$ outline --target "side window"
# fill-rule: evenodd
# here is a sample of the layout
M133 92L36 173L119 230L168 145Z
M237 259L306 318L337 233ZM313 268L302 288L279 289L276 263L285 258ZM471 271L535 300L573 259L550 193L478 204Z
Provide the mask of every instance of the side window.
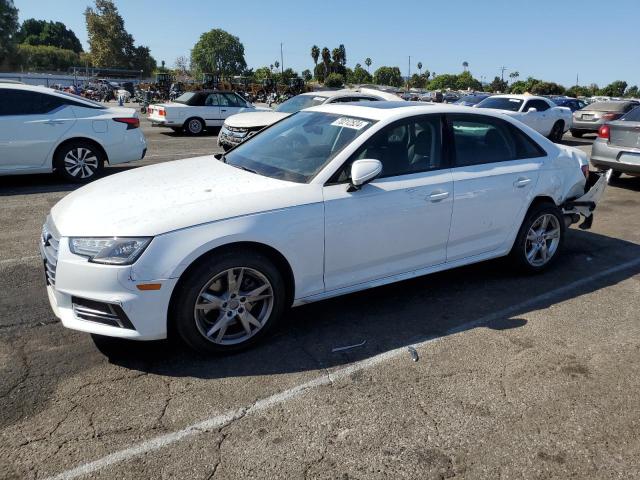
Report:
M536 108L538 112L546 111L550 108L546 101L540 100L530 100L528 104L527 111L529 107L530 108Z
M23 90L5 89L0 89L0 97L3 99L0 103L0 116L45 114L50 112L65 104L65 101L59 97L42 93Z
M211 93L206 96L206 98L204 104L204 106L217 106L220 104L218 96L219 95L215 93Z
M246 103L237 96L236 94L232 93L221 93L220 96L224 98L224 100L221 97L221 103L225 100L227 101L227 106L235 107L239 107L243 108L246 107ZM223 105L223 103L220 104Z
M356 102L363 102L378 101L378 99L371 97L355 97L351 99L351 101Z
M347 181L350 177L351 164L356 160L363 159L375 159L380 160L383 166L380 178L399 176L443 168L441 125L441 117L437 115L414 117L414 118L395 123L384 128L369 139L359 148L332 179L332 183L339 183Z
M450 119L453 136L455 152L455 166L468 166L543 156L547 154L532 140L516 127L505 121L497 118L473 115L450 115Z
M340 97L334 99L327 103L345 103L354 101L357 100L351 97Z

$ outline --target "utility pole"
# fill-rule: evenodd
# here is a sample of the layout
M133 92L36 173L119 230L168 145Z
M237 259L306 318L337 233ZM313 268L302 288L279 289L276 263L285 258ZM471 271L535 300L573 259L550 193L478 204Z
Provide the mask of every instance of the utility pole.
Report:
M504 82L504 72L508 69L504 66L502 66L501 68L500 66L501 76L501 81Z
M579 75L577 72L576 77L576 86L579 86Z
M284 70L283 53L283 44L281 41L280 45L281 55L281 72L283 75Z

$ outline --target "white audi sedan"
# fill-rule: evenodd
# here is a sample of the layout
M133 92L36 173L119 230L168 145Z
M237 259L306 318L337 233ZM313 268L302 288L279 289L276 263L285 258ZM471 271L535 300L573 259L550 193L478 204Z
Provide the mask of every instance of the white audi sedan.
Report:
M44 87L0 82L0 175L9 175L56 172L68 181L84 183L94 179L106 164L114 165L142 159L147 151L146 140L139 126L140 122L135 110L131 108L109 107L82 97Z
M606 182L595 173L589 175L586 155L575 148L557 145L512 118L489 110L395 102L373 102L365 104L323 105L299 112L264 130L224 156L214 155L153 165L101 179L66 196L52 210L44 226L41 245L51 306L66 327L104 336L143 340L160 339L174 333L200 352L224 352L248 347L275 328L287 308L509 254L514 264L529 272L543 271L559 257L567 226L585 216L587 226Z

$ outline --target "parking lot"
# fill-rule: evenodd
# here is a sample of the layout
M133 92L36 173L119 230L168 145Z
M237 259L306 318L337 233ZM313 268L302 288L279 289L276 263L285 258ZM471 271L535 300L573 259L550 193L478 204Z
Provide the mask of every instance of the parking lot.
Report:
M515 273L502 261L491 261L294 309L276 335L248 352L217 358L201 358L174 343L125 344L111 358L101 354L88 335L62 328L48 305L38 244L41 226L49 209L75 187L49 175L0 177L0 396L0 478L197 478L383 478L466 479L528 478L631 479L640 476L640 177L625 176L609 185L590 231L570 229L563 256L550 272L529 278ZM107 175L139 166L218 152L215 133L191 138L142 122L149 146L145 161L107 169ZM563 140L589 152L592 138Z

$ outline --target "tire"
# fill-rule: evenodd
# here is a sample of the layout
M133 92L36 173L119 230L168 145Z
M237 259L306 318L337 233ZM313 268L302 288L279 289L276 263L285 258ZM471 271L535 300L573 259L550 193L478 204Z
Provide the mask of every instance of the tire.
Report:
M286 308L287 291L282 275L270 259L260 253L244 250L232 250L205 257L192 269L178 287L172 306L174 326L179 335L189 347L203 354L218 354L238 351L248 348L262 339L279 324ZM256 298L256 302L250 302L249 298ZM239 279L239 285L234 288Z
M186 120L184 125L184 129L188 134L193 135L200 135L204 132L205 126L204 122L198 118L191 118Z
M556 143L558 143L562 141L562 139L564 131L564 122L560 120L556 122L555 123L552 128L548 138L552 141Z
M533 206L527 214L520 228L510 255L511 262L519 269L528 273L538 273L548 269L558 258L563 245L566 229L562 213L559 208L550 202L544 202ZM540 230L545 226L544 235ZM548 223L543 222L545 217ZM557 231L556 236L551 237ZM539 232L538 236L534 235Z
M584 134L584 132L579 130L573 129L570 130L572 136L576 138L582 138Z
M85 141L79 140L67 144L57 150L54 156L54 167L56 171L64 179L76 183L86 183L96 178L101 172L103 168L105 160L103 153L93 143Z

